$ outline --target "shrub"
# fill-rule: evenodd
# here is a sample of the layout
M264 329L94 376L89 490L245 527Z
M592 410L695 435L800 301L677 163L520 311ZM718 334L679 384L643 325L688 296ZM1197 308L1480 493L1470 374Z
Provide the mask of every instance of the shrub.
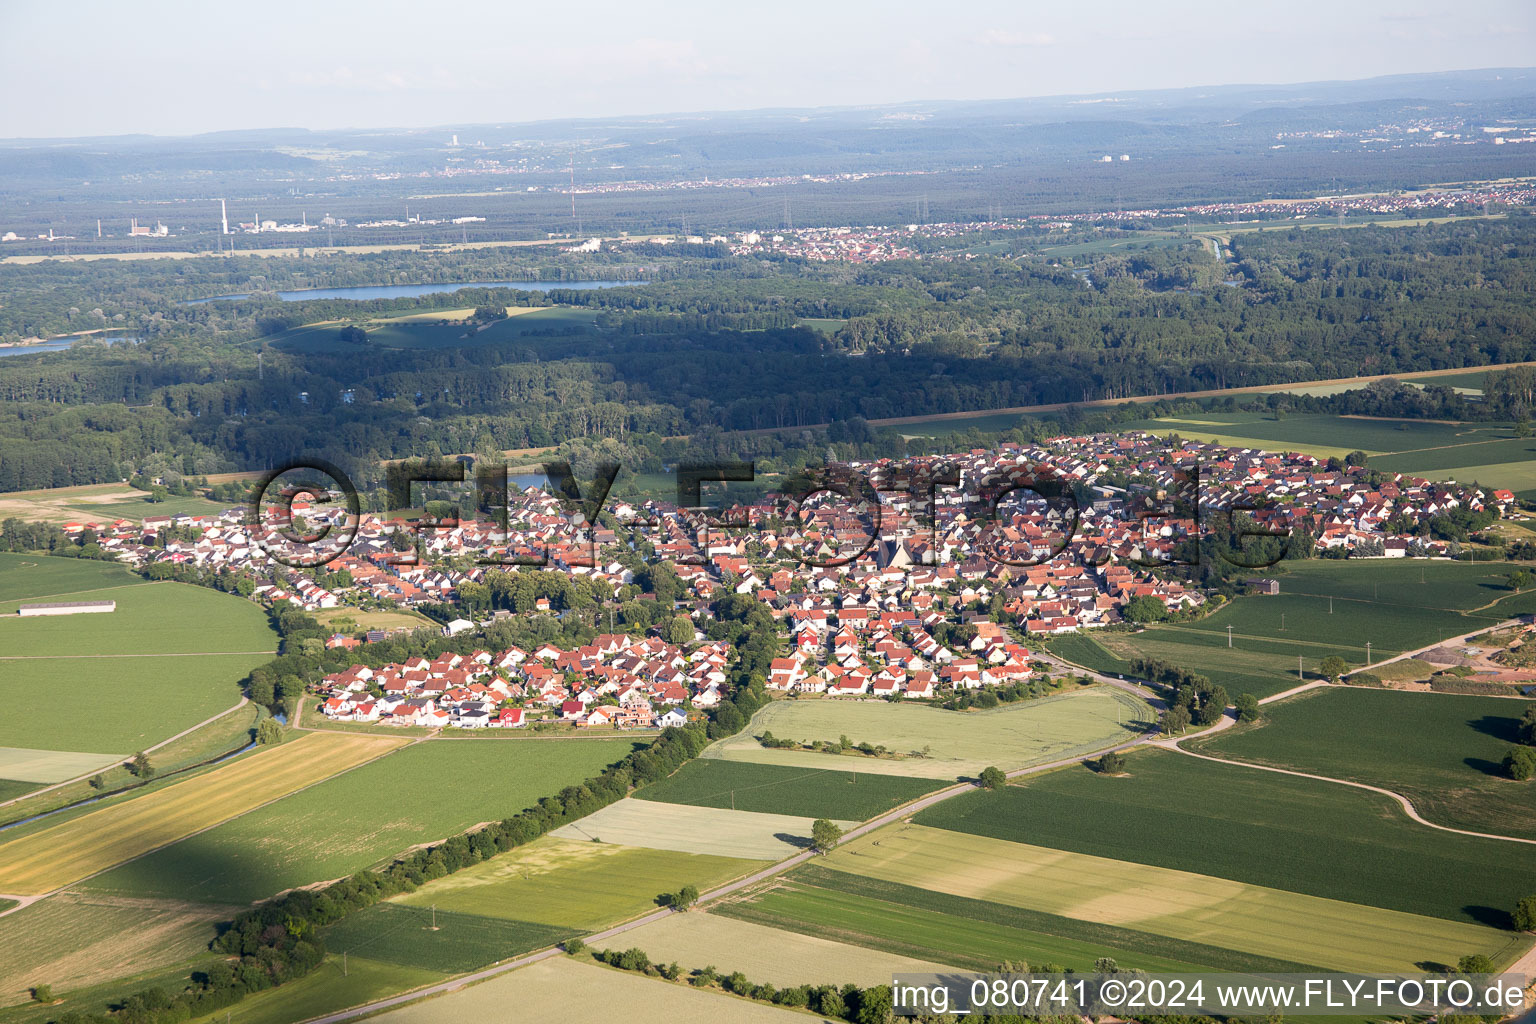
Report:
M1536 776L1536 748L1521 745L1511 748L1504 758L1503 767L1510 777L1518 781L1526 781Z

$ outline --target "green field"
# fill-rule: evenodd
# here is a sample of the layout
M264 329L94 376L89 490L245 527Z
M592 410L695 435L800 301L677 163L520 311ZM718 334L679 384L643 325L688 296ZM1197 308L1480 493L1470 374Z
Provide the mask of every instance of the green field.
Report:
M908 437L941 437L974 429L987 433L1010 431L1021 424L1024 418L1020 413L980 413L973 415L959 416L951 418L933 418L898 424L891 428Z
M795 326L805 327L827 336L834 334L847 323L846 319L836 318L803 318L796 322Z
M1203 412L1186 416L1162 417L1123 424L1119 429L1144 430L1165 435L1173 432L1186 439L1278 451L1301 451L1321 457L1342 456L1357 448L1370 455L1369 466L1389 472L1401 472L1439 480L1446 479L1512 489L1522 496L1536 488L1536 438L1517 438L1509 424L1453 423L1320 415L1294 415L1278 420L1259 412L1222 413ZM1438 378L1438 382L1448 384L1459 377ZM1469 378L1481 383L1481 373ZM1327 390L1344 390L1339 385Z
M807 816L795 816L624 799L550 833L560 838L747 859L776 860L790 856L809 846L814 818ZM839 821L841 827L848 828L857 822Z
M707 747L702 757L800 768L885 774L941 780L975 777L989 764L1008 770L1091 752L1131 739L1156 717L1149 706L1129 693L1101 685L983 711L958 712L909 704L831 699L780 700L769 704L755 714L747 730ZM757 738L768 730L778 737L799 740L834 740L845 734L856 744L866 742L909 755L927 750L927 755L888 759L762 747Z
M371 347L398 349L422 349L476 347L513 341L535 332L570 331L596 332L593 311L577 307L550 307L521 310L515 307L508 311L514 314L482 330L460 323L441 323L427 319L382 318L361 323L368 334L368 346L350 345L339 340L344 323L330 323L292 328L268 339L275 347L294 352L365 352Z
M889 984L893 973L936 973L958 966L879 952L865 944L849 944L799 932L770 927L734 916L697 912L669 916L598 944L602 948L622 950L639 947L655 962L702 966L712 964L743 970L755 981L784 987L805 984Z
M1536 871L1536 846L1443 833L1411 822L1391 798L1345 786L1204 761L1173 752L1152 749L1127 756L1129 777L1106 777L1083 768L1041 775L997 793L967 794L923 811L914 819L922 825L1182 871L1454 921L1504 926L1516 901L1527 893Z
M1186 439L1200 441L1215 439L1247 447L1259 447L1274 451L1302 451L1320 455L1361 450L1372 456L1370 464L1376 465L1376 456L1439 451L1458 446L1512 438L1509 425L1480 423L1452 424L1418 420L1384 419L1318 414L1292 414L1276 421L1269 412L1203 412L1133 421L1122 425L1117 429L1150 431L1159 434L1176 433Z
M107 587L120 587L132 584L148 586L148 582L134 575L121 565L108 562L0 553L0 601L14 611L14 602L61 600L75 599L72 595Z
M1471 390L1481 394L1490 370L1469 370L1464 372L1430 375L1410 375L1397 378L1404 383L1413 383L1429 386L1440 386Z
M0 747L86 752L122 757L173 735L235 704L240 695L235 683L252 668L270 659L277 638L256 604L202 587L175 583L146 583L118 565L0 555L0 692L9 713L0 717ZM118 606L112 613L22 619L14 614L20 603L60 600L115 600ZM72 701L92 712L67 715L57 713L59 696L66 688Z
M226 511L231 507L228 503L216 502L195 496L170 496L160 502L151 502L145 497L129 497L122 501L104 502L82 501L66 503L65 507L78 512L82 521L106 523L119 518L137 521L153 517L185 515L199 516L219 514Z
M514 956L552 945L575 934L576 929L386 902L352 914L324 930L322 937L329 952L363 956L375 960L451 974L465 973Z
M903 955L930 958L972 969L988 970L1005 960L1058 964L1076 970L1090 970L1098 957L1112 956L1123 966L1147 970L1300 971L1305 964L1239 952L1217 946L980 899L970 898L809 864L794 870L787 878L711 910L712 915L726 916Z
M657 897L691 884L703 891L761 868L762 862L545 837L430 883L396 902L419 907L427 907L590 931L655 910Z
M1519 717L1528 704L1505 698L1344 688L1312 691L1267 707L1261 724L1195 741L1193 748L1203 753L1377 785L1406 795L1425 818L1454 828L1536 838L1536 794L1506 777L1499 762L1516 738Z
M1359 667L1366 663L1368 642L1373 661L1492 625L1536 608L1531 592L1516 595L1504 585L1511 564L1408 560L1312 560L1280 562L1280 595L1245 596L1195 622L1157 625L1137 633L1109 632L1052 638L1049 650L1073 662L1108 673L1130 674L1130 662L1137 657L1160 659L1206 674L1234 694L1248 691L1262 698L1298 685L1298 657L1306 678L1315 678L1320 659L1334 654ZM1233 626L1230 648L1226 627Z
M288 796L92 879L87 885L95 891L142 895L164 895L211 902L242 902L261 899L288 888L344 876L395 855L419 843L441 839L483 822L510 817L544 796L589 777L634 749L630 739L596 739L553 742L476 743L435 740L410 745L370 764Z
M1232 695L1248 692L1262 698L1297 685L1295 657L1283 648L1272 649L1263 644L1248 644L1242 649L1227 649L1224 631L1218 638L1198 633L1178 633L1155 627L1133 634L1096 631L1053 637L1048 643L1048 651L1075 664L1104 673L1132 677L1131 660L1135 658L1161 659L1206 675L1225 686ZM1315 667L1319 656L1313 655L1310 659Z
M867 820L940 787L932 780L844 771L799 768L712 759L694 759L670 777L634 793L639 799L697 806L790 815L855 820Z
M893 825L843 844L821 863L832 870L885 881L916 882L933 891L1241 951L1258 956L1353 971L1414 970L1428 964L1452 964L1467 951L1479 951L1506 965L1531 945L1529 940L1509 931L1342 902L1189 872L1063 851L917 824ZM1011 809L1005 800L997 802L1003 813Z

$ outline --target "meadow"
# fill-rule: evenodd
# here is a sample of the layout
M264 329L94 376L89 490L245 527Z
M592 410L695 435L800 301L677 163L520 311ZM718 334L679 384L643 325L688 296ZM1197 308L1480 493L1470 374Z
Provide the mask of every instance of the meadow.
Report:
M148 583L116 564L0 555L0 692L10 713L0 717L0 747L70 751L125 757L231 707L241 697L235 683L274 652L277 638L262 610L251 601L178 582ZM116 611L92 615L21 618L14 614L21 603L68 600L114 600ZM58 714L61 685L88 713Z
M1165 750L1144 750L1127 755L1127 776L1110 778L1080 767L1039 776L997 792L961 796L921 812L914 820L920 825L1180 871L1435 918L1504 927L1515 902L1525 895L1536 872L1536 846L1443 833L1412 822L1390 798L1351 787L1209 762Z
M1429 964L1454 964L1459 957L1475 950L1507 965L1531 943L1507 931L1314 897L1200 874L1063 851L916 824L901 824L882 829L842 845L820 863L833 870L890 881L920 881L925 889L1185 940L1216 945L1257 955L1347 971L1411 971ZM993 815L1006 815L1018 808L1002 798L994 803ZM1034 821L1007 818L1016 831L1034 831Z
M763 867L762 862L545 837L429 883L395 902L573 929L580 932L592 931L657 909L657 897L691 884L702 892Z
M936 781L877 774L792 767L703 758L688 762L672 776L638 790L633 796L641 800L816 818L821 817L849 820L867 820L940 787Z
M710 908L711 914L900 955L936 960L972 970L989 970L1005 960L1060 965L1075 970L1091 970L1098 957L1112 956L1121 966L1150 971L1300 971L1305 965L1093 921L1081 920L986 900L969 898L808 864L743 897Z
M884 774L949 781L976 776L990 764L1008 770L1094 751L1132 738L1156 718L1149 706L1126 692L1103 685L980 711L958 712L910 704L832 699L777 700L760 709L743 732L707 747L702 757L800 768ZM853 742L881 745L909 757L889 759L762 747L757 738L767 731L792 740L836 740L844 734Z
M517 1019L562 1022L566 1024L604 1024L621 1019L626 1024L715 1024L727 1020L744 1024L801 1024L820 1018L715 992L708 992L638 974L575 961L568 957L555 957L497 977L477 985L388 1012L374 1018L382 1024L458 1024L463 1021L506 1020L511 1006L516 1008Z
M102 984L123 976L166 967L206 954L219 920L235 912L235 908L198 905L169 900L123 899L65 892L0 917L0 946L6 953L0 960L0 1006L26 1002L31 986L46 982L60 992Z
M436 740L415 743L339 777L313 779L318 783L100 876L89 883L94 891L171 896L213 902L246 902L270 896L284 889L351 874L419 844L462 832L482 822L506 818L537 802L538 798L588 778L632 751L634 742L623 738L545 742L472 743ZM393 750L403 739L328 732L311 734L331 742L384 744Z
M778 860L792 855L809 846L814 818L627 799L615 803L552 832L554 837L746 859ZM840 827L850 827L857 822L839 821Z
M805 984L889 984L893 972L931 973L952 969L955 965L901 956L813 936L775 928L728 916L700 912L672 915L599 944L600 948L623 950L637 947L644 950L653 962L695 966L714 965L727 971L742 969L753 981L782 986Z
M575 929L389 902L384 902L348 916L324 930L322 936L329 952L363 956L373 960L451 974L465 973L514 956L556 944L575 934Z
M1505 698L1353 688L1330 688L1309 692L1265 707L1262 722L1191 743L1201 753L1382 786L1405 795L1426 819L1455 828L1536 839L1536 801L1524 786L1507 778L1499 762L1516 739L1519 717L1528 704Z
M0 891L26 896L47 893L133 859L396 749L401 741L378 737L311 734L278 746L260 750L208 772L134 798L115 803L0 844ZM172 896L183 895L175 877L165 879Z
M513 341L536 332L565 331L593 332L597 330L592 311L576 307L512 307L507 318L482 329L459 322L444 322L441 316L414 318L380 318L360 322L368 335L368 345L362 347L343 342L339 335L345 324L332 322L292 328L268 339L275 347L294 352L346 352L375 347L398 349L425 349L475 347Z

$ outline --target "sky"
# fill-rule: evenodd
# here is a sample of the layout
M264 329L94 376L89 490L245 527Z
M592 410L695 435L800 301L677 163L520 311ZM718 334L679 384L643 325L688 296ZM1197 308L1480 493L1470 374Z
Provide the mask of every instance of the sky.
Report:
M132 134L182 135L229 129L425 127L691 111L880 104L917 100L989 99L1237 83L1282 83L1536 64L1536 0L1288 0L1282 5L1184 0L1050 0L922 0L776 0L770 4L687 0L524 3L517 0L261 0L0 0L0 37L6 44L0 67L0 138Z

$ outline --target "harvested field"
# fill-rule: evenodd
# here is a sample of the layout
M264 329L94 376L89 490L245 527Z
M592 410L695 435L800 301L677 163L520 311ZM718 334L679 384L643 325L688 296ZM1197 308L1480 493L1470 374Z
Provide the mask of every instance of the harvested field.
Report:
M838 848L822 862L826 867L863 876L910 883L917 879L927 889L1253 953L1337 970L1371 972L1418 971L1427 963L1451 965L1469 952L1481 952L1505 966L1530 945L1528 940L1503 930L1329 900L1223 879L914 825L898 825L871 833Z
M892 954L707 913L676 914L609 940L602 948L618 949L641 948L657 963L675 962L687 966L715 965L723 971L742 970L754 981L781 986L854 983L863 986L889 983L893 972L934 972L952 970L953 966Z
M146 853L396 749L405 741L380 737L309 734L291 742L257 752L202 775L98 810L0 845L0 891L25 895L44 894Z
M813 818L691 806L625 799L550 833L554 837L737 858L779 860L809 847ZM846 829L856 823L843 821L838 824Z

